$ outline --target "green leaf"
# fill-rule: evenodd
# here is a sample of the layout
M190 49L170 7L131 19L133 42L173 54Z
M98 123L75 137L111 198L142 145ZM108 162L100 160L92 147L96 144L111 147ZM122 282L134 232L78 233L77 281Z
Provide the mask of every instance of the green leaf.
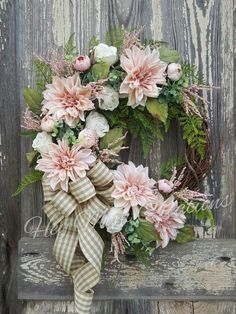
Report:
M35 74L35 78L37 89L37 90L41 92L45 90L45 85L51 83L52 79L52 71L49 64L45 61L38 58L34 58L33 61L34 68Z
M69 38L66 44L65 43L64 54L69 56L71 55L74 55L75 53L76 46L75 43L75 33L72 33Z
M100 149L105 149L109 147L109 148L113 150L118 154L123 144L123 140L119 140L118 142L115 142L123 136L123 132L122 128L118 128L118 127L110 130L105 136L100 139ZM110 144L115 143L112 145Z
M187 242L195 240L195 234L193 226L189 225L185 225L184 227L178 230L178 233L175 241L178 243L182 244Z
M35 90L35 89L30 88L26 88L23 90L23 94L25 102L29 109L31 111L34 113L39 115L41 112L42 102L43 98L42 94Z
M122 47L124 39L125 31L124 29L118 28L114 28L113 30L106 33L105 39L105 43L110 46L115 46L117 48L118 52L119 53Z
M18 195L27 187L32 184L42 180L43 172L35 170L32 170L26 174L23 178L17 189L12 195L13 197Z
M99 44L99 39L95 36L93 36L90 40L89 45L89 49L90 51L96 46Z
M168 104L163 102L161 103L158 99L154 98L148 98L146 102L146 107L148 111L153 117L158 119L162 122L163 122L166 127L166 124L168 116Z
M100 62L95 64L94 64L91 69L92 76L98 80L107 78L109 73L110 67L110 65L105 63L106 62Z
M40 155L39 152L35 151L31 151L31 152L26 153L26 157L30 167L34 166L36 163L37 159L39 156Z
M154 227L154 225L149 222L145 220L139 220L139 224L135 231L140 239L141 239L146 242L155 241L161 240L157 232Z
M160 56L161 61L163 61L167 63L173 63L178 62L180 58L180 53L179 55L178 51L170 49L166 47L162 46L159 50Z
M33 130L26 130L24 131L23 131L19 134L22 136L28 137L34 139L37 135L38 132Z

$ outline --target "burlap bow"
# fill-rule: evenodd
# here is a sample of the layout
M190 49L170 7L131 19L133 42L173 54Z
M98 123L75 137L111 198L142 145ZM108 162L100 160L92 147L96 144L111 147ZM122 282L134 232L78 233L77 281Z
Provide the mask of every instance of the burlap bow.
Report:
M94 228L94 226L106 211L111 207L112 201L111 194L113 190L113 176L111 171L99 160L96 165L87 172L87 176L69 184L69 193L63 191L55 192L43 181L44 198L46 202L43 208L53 226L60 226L54 245L53 252L56 259L65 272L73 277L76 311L80 314L89 314L93 297L93 292L92 288L97 284L100 279L100 273L104 244L101 238ZM81 258L79 259L76 251L78 244L81 251L87 261L81 266Z

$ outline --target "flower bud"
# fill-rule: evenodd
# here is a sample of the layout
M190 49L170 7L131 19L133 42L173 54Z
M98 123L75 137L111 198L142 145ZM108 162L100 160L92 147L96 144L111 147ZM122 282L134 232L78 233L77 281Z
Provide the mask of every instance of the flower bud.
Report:
M83 72L89 69L91 65L90 58L86 55L82 55L78 56L75 60L73 65L75 69L76 70L82 72Z
M173 183L165 179L161 179L163 180L159 180L157 183L158 190L163 193L171 193L173 189Z
M48 133L52 132L55 126L55 121L53 117L48 115L46 115L41 121L41 127L42 131L48 132Z
M85 148L90 148L98 143L98 136L95 130L91 130L86 128L79 133L79 136L76 144L74 145Z
M167 68L167 74L168 78L172 81L178 81L182 75L182 69L180 64L174 63L170 63Z

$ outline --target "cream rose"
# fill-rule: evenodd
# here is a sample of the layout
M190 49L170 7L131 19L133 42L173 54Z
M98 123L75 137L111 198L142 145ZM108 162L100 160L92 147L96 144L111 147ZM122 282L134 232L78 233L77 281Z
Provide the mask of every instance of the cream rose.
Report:
M33 142L32 146L34 150L38 151L41 155L48 152L52 143L52 139L51 135L44 131L39 133L38 133L36 137Z
M106 227L107 231L112 234L115 233L120 232L127 221L127 217L128 216L124 215L124 210L121 208L112 207L102 218L100 222L100 227L102 228Z
M99 137L103 137L105 134L105 133L109 131L109 125L105 117L101 114L95 111L93 111L87 116L86 121L86 128L91 130L95 130L97 134Z
M119 104L119 94L112 88L108 86L105 86L102 90L100 94L99 101L99 108L101 108L103 110L108 110L113 111Z
M94 47L94 53L95 61L97 62L102 61L110 65L110 66L114 64L117 60L117 49L116 47L105 45L107 44L100 43L100 44Z

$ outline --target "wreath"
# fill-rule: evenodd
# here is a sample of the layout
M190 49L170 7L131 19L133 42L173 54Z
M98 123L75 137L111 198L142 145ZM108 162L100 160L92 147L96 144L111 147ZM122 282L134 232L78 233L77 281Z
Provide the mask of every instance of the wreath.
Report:
M52 51L50 61L38 56L34 60L36 79L36 89L25 88L23 93L27 108L23 117L23 135L33 138L33 150L26 155L32 171L26 174L14 195L18 194L31 183L42 181L45 204L43 208L53 228L58 228L53 250L55 258L66 273L72 276L74 284L75 302L78 313L89 313L93 295L93 287L99 282L104 244L103 239L110 239L115 261L119 261L119 255L126 252L137 255L141 260L150 257L157 247L165 248L171 240L182 244L195 238L194 227L186 223L188 216L193 215L198 220L210 220L213 228L214 222L208 203L208 195L198 192L199 183L205 175L210 165L210 145L205 107L206 101L201 94L201 90L210 88L194 66L185 62L179 63L180 57L176 50L169 49L166 43L152 40L140 41L140 31L116 30L107 34L105 43L101 43L94 37L90 42L88 55L79 55L74 44L74 33L70 37L61 56L57 51ZM184 157L171 159L161 166L158 178L150 178L147 167L140 165L136 166L133 162L123 163L121 157L132 141L137 138L141 141L144 158L149 155L152 145L158 140L163 140L163 134L167 131L175 119L181 127L186 147ZM81 266L81 256L85 260Z

